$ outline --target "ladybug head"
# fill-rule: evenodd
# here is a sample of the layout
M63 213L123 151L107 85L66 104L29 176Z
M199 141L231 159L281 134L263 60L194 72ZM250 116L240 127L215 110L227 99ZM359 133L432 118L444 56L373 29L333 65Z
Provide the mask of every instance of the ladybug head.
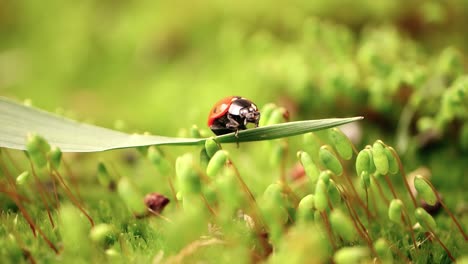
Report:
M258 125L260 118L260 113L257 108L254 104L250 104L250 105L240 109L239 111L239 115L244 121L244 125L245 125L250 122L251 123L253 123L258 126Z

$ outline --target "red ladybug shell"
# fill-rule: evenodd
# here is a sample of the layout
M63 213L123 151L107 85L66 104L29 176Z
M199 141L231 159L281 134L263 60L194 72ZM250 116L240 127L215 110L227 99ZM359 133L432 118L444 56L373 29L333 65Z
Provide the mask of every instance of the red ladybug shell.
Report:
M216 119L221 117L226 114L229 110L230 105L231 107L232 102L236 100L242 98L238 96L230 96L222 99L217 102L213 107L210 112L208 119L208 126L211 126Z

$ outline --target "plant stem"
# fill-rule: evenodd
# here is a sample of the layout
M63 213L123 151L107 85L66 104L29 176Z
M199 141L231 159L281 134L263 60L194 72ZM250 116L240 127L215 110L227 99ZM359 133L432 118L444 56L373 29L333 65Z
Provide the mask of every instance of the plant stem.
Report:
M64 167L67 174L68 175L70 175L70 178L73 186L75 187L78 200L81 202L82 202L82 198L81 195L78 181L76 176L71 169L63 157L62 159L62 163Z
M337 246L332 232L330 223L329 223L327 215L325 211L321 211L320 214L324 223L325 227L326 230L331 244L334 251L336 251L337 250Z
M446 212L450 217L457 227L462 234L466 242L468 240L468 236L467 235L464 231L460 224L456 218L448 208L442 200L440 196L435 188L430 181L425 178L422 179L429 185L429 186L433 192L436 196L438 201L439 201Z
M436 234L435 235L434 231L430 228L429 227L430 233L437 241L442 247L445 251L450 259L451 259L455 264L456 260L453 256L449 250Z
M403 181L407 190L410 195L411 199L413 203L414 208L418 208L416 199L411 191L411 189L408 183L405 171L402 164L401 160L395 149L390 146L387 146L387 147L391 152L397 161L401 175L402 175Z
M55 225L51 215L50 209L46 199L45 194L44 188L37 175L34 168L32 161L30 161L30 165L32 173L36 183L39 193L39 195L43 203L46 208L49 220L52 226L52 228L55 228Z
M389 187L392 193L394 199L398 199L398 198L392 183L391 182L389 177L387 173L385 176L384 174L385 181L386 179L387 184Z
M371 175L370 177L372 177L378 189L380 195L386 204L387 208L388 207L390 202L389 201L385 196L383 190L375 176Z
M350 216L352 220L354 226L356 230L363 240L365 240L368 245L369 248L374 256L378 256L376 252L371 238L368 233L367 229L364 226L360 221L358 216L355 210L350 206L349 201L345 200L345 204L348 210Z
M60 174L56 169L53 169L51 172L52 175L57 178L60 183L61 183L65 190L65 191L71 200L78 208L88 219L92 227L94 227L94 222L90 215L84 209L81 205L78 200L73 194L63 179L63 178Z

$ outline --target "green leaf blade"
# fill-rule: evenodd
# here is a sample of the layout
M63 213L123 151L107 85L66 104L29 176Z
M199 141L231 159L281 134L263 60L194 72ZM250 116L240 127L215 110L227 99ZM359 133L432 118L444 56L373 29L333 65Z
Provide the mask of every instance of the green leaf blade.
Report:
M232 133L226 135L218 136L217 139L220 143L227 143L244 142L268 140L276 139L286 137L294 136L310 132L329 128L360 120L364 117L352 117L350 118L334 118L315 120L296 121L272 125L245 130L238 132L238 138Z
M206 139L202 138L179 138L151 135L134 135L96 126L81 123L52 114L45 111L20 104L5 98L0 97L0 147L22 150L26 149L26 138L29 133L35 133L44 137L51 145L59 147L64 152L96 152L116 149L155 145L203 145ZM220 136L216 139L221 143L231 143L268 140L292 136L345 124L363 119L361 117L354 117L350 118L338 118L290 122L244 130L239 132L237 138L233 133Z

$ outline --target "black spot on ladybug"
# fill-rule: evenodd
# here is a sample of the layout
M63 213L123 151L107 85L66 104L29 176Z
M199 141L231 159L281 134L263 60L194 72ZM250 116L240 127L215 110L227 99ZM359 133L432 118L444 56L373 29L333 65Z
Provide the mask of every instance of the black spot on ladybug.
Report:
M247 123L253 123L257 128L260 118L260 113L256 105L251 101L245 98L238 96L231 96L222 99L215 104L210 112L208 119L208 125L213 132L217 135L221 135L234 132L247 129Z

